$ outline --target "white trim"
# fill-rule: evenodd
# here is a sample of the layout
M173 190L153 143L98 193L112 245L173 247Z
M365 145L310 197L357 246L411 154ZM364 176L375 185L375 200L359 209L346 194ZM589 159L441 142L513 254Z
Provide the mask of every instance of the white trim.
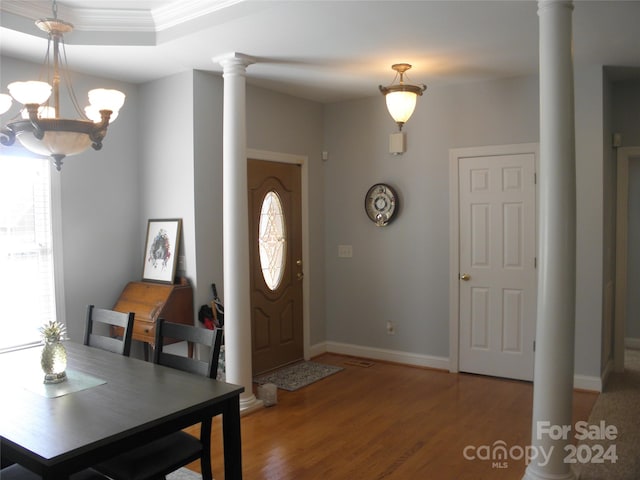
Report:
M328 352L327 346L327 342L325 341L326 342L321 342L310 346L309 353L309 358L313 358Z
M237 4L246 2L244 0L176 0L154 8L74 8L62 4L58 5L58 17L72 23L77 31L102 32L131 32L156 33L195 20L204 16L225 10ZM49 2L31 2L6 0L2 2L1 12L13 14L34 21L40 18L53 16Z
M459 278L460 271L459 262L459 158L464 152L458 149L450 149L449 154L449 258L449 310L450 314L449 323L449 358L450 362L449 369L452 372L458 372L459 368Z
M604 387L607 383L610 375L614 370L614 361L612 357L611 357L606 363L603 369L603 371L601 375L600 390L597 391L603 391Z
M368 359L386 361L403 365L429 368L457 373L450 370L451 362L449 358L443 357L437 357L407 352L396 351L343 343L327 341L312 345L310 349L311 358L327 353L332 353ZM602 392L602 387L605 381L597 377L581 375L574 375L574 389L589 391Z
M627 279L628 226L627 222L628 208L628 195L629 183L628 179L629 163L632 157L640 157L640 147L620 147L617 152L617 188L616 211L616 235L615 304L614 337L614 345L613 354L615 371L624 371L624 352L626 315Z
M329 341L325 342L326 352L390 362L407 365L431 368L441 370L448 371L449 367L449 359L445 357L438 357L408 352L397 351L357 345Z
M456 373L459 369L459 229L459 159L464 158L533 153L535 157L535 172L539 171L539 143L534 143L517 144L456 148L449 150L449 216L450 222L449 243L450 247L449 270L449 326L450 330L449 341L449 371ZM538 230L538 209L536 204L536 233ZM536 186L536 200L537 198L537 184Z
M191 21L209 14L224 10L239 3L243 3L246 0L217 0L213 2L210 0L177 0L167 5L152 9L151 13L156 26L154 31L159 32L184 23Z
M626 349L629 349L640 350L640 338L634 338L628 337L624 339L624 345Z
M602 392L603 380L600 378L592 376L588 376L575 374L574 377L573 388L581 390L598 392Z
M311 269L309 239L309 177L308 156L260 150L247 148L247 158L268 161L301 165L301 204L302 226L302 251L304 271L303 284L303 356L307 360L312 357L310 343L310 278L312 278Z
M55 293L56 315L58 319L66 319L66 312L64 272L63 249L62 211L61 190L61 174L52 168L50 169L50 185L52 226L54 277Z

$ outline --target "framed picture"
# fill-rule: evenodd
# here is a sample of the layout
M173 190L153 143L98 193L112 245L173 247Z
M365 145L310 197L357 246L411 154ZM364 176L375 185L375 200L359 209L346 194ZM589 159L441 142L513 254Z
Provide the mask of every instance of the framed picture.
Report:
M151 219L148 221L147 234L144 255L143 281L149 281L161 283L173 284L176 270L182 219Z

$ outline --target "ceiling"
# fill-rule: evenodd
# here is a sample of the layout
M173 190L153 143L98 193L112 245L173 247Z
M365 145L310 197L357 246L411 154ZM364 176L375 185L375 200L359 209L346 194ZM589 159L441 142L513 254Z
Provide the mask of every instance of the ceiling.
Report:
M73 70L129 82L140 83L192 69L222 73L222 69L213 59L234 51L257 58L247 71L248 83L320 102L334 102L378 94L378 84L391 84L395 74L390 68L393 63L412 63L407 80L433 86L514 76L536 74L538 67L538 27L537 2L527 0L495 1L473 0L417 1L309 0L58 0L58 17L73 23L76 29L65 37L69 66ZM574 63L616 66L616 78L640 77L640 0L575 0L573 16L574 44ZM41 63L46 49L46 39L33 23L35 19L52 16L51 2L46 0L1 0L0 54Z

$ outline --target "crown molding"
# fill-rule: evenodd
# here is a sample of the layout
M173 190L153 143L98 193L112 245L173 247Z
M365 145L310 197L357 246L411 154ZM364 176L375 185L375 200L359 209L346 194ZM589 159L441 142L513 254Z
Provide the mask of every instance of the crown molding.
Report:
M58 4L58 17L73 24L76 30L91 32L134 32L153 33L169 29L173 27L212 13L223 10L236 4L244 2L246 0L175 0L170 3L154 9L106 9L72 8L62 4ZM34 21L38 19L52 16L51 6L49 2L25 0L3 0L0 4L0 11L16 15Z
M185 23L203 16L217 12L246 1L247 0L177 0L165 6L152 10L152 13L156 28L156 32L163 31L183 23Z

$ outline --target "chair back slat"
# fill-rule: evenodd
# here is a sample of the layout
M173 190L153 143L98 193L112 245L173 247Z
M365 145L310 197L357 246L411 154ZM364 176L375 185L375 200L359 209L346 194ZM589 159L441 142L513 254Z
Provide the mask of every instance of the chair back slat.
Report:
M115 353L124 354L124 347L123 342L120 338L115 338L99 335L91 334L89 339L89 343L88 345Z
M205 362L178 355L165 352L159 354L159 361L156 363L173 368L198 375L207 376L209 375L209 364Z
M127 356L130 355L135 312L124 313L106 309L98 308L90 304L87 308L84 344ZM112 336L113 332L111 327L119 327L123 332L122 337L118 337ZM102 328L102 332L97 331Z
M188 372L198 374L212 378L216 378L223 331L219 329L212 330L181 324L167 322L163 319L158 319L156 326L156 333L154 355L154 363L160 364ZM180 341L185 341L209 347L209 355L205 361L195 358L190 358L164 351L164 339L170 339Z

